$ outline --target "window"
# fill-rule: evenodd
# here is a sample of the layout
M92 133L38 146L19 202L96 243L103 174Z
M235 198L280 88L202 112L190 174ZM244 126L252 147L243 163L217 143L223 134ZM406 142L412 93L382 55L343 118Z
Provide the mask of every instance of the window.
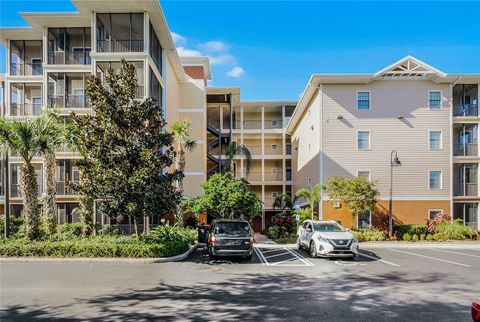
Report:
M278 197L278 193L276 192L272 192L271 197L272 195L272 199L276 199Z
M441 91L429 91L429 109L441 109Z
M312 184L312 179L313 178L309 177L307 179L307 185L309 188Z
M368 91L358 91L357 94L357 109L362 110L366 110L370 109L370 92Z
M429 209L428 212L428 219L434 219L436 215L439 215L437 214L443 213L443 209Z
M357 226L359 229L362 228L370 228L371 226L371 212L369 211L365 211L361 212L358 212L357 219Z
M272 127L276 127L278 123L278 121L276 120L272 120L271 123Z
M360 170L358 171L357 172L357 177L363 177L367 180L370 181L371 179L371 172L368 170Z
M435 170L431 170L430 172L429 170L429 189L442 189L442 171Z
M442 149L442 131L429 131L429 149L433 150Z
M278 146L277 144L272 144L271 147L272 150L277 150Z
M357 150L369 150L370 148L370 131L357 131Z

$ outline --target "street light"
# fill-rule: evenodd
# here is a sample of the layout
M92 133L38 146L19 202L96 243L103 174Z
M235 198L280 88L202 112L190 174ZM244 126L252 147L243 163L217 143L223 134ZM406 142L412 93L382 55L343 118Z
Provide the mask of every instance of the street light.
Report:
M390 175L390 185L389 212L389 231L388 233L389 237L392 237L393 224L392 215L392 202L393 182L393 167L401 166L402 165L399 159L398 160L397 152L396 150L392 150L391 154L390 163L391 168Z

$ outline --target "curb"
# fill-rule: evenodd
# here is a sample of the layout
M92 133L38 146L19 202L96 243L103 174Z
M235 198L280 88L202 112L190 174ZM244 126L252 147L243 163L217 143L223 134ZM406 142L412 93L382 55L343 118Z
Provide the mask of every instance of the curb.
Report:
M199 243L197 243L192 246L185 253L170 257L158 258L103 258L99 257L89 258L63 258L41 257L0 257L0 263L5 262L41 262L50 263L54 262L61 263L113 263L136 264L142 263L147 264L161 263L174 262L180 261L186 259L193 251L197 249Z
M388 249L386 248L395 249L455 249L476 250L480 250L480 243L469 243L447 242L436 243L434 242L373 242L363 242L359 244L360 248L377 249Z

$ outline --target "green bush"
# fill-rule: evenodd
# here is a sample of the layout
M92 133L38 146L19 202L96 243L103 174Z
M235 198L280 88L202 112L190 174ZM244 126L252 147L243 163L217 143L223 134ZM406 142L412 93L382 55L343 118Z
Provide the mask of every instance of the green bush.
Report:
M386 238L385 234L383 231L373 228L365 228L367 229L363 229L356 231L352 231L352 233L356 239L360 242L371 241L384 241Z
M418 235L416 234L415 233L412 237L412 241L417 242L419 239Z
M460 219L457 219L451 222L443 222L437 225L435 228L436 233L440 235L441 239L448 240L454 240L473 239L476 234L472 229L464 225Z
M412 238L410 234L409 233L405 233L403 236L403 240L406 241L410 241Z
M408 234L411 236L415 235L419 236L427 233L427 227L426 225L418 224L409 224L407 225L399 225L395 227L395 230L398 236L402 236L406 234Z
M21 232L21 228L23 225L24 221L23 217L10 216L10 233L9 237L12 238L18 237L18 236ZM1 214L0 219L0 238L4 238L5 224L5 216Z
M68 240L77 239L82 236L82 227L83 227L81 223L67 223L63 224L57 225L56 229L56 233L52 236L51 235L51 239L56 240Z
M426 236L426 240L429 241L433 241L434 239L432 234L427 234Z
M285 235L281 237L275 239L275 243L276 242L279 244L293 244L297 243L297 235L295 234L288 234L290 235Z
M118 228L114 226L108 225L104 225L98 229L98 235L101 236L119 236L120 234L120 232Z
M423 234L421 235L420 236L420 240L423 241L425 240L425 235Z
M261 233L265 235L265 236L269 238L274 239L278 238L280 231L279 227L275 226L276 225L271 225Z
M191 245L197 240L198 234L197 230L190 228L179 227L173 226L159 226L151 230L150 236L144 236L142 239L149 243L162 243L179 241L183 241Z

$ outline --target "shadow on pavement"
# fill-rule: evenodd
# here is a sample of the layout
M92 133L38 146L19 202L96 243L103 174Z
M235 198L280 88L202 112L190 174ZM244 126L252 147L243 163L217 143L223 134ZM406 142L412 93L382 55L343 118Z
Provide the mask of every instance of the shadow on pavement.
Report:
M275 320L298 321L302 320L333 321L469 321L469 303L458 303L458 300L448 296L436 297L427 294L439 294L443 288L444 274L435 273L406 275L395 272L372 276L332 273L322 273L322 278L308 278L296 273L268 274L238 274L228 277L218 275L214 282L202 282L199 276L199 282L183 285L169 285L168 279L154 287L146 288L132 288L90 298L78 298L68 308L51 306L39 308L18 305L3 308L1 321L48 320L52 321L91 320L99 321L128 320L144 321L157 320L232 320L252 321ZM468 290L458 287L450 286L449 295L465 294Z
M199 264L208 264L212 265L219 264L228 264L232 263L237 264L259 264L260 262L258 258L254 252L251 260L247 260L240 257L225 256L223 257L217 257L213 260L210 260L207 249L205 245L200 245L191 255L181 262L189 262Z

